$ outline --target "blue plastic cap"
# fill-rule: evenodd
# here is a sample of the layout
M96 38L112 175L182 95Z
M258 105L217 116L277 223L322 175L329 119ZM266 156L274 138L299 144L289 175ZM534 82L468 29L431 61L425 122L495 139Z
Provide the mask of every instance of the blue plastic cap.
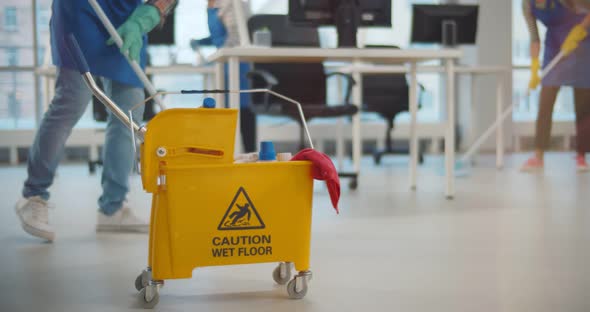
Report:
M276 160L276 153L275 151L273 142L269 141L264 141L260 143L260 145L259 160L266 161Z
M215 99L211 98L212 97L208 97L204 99L203 103L203 107L206 108L214 108L216 107L216 103Z

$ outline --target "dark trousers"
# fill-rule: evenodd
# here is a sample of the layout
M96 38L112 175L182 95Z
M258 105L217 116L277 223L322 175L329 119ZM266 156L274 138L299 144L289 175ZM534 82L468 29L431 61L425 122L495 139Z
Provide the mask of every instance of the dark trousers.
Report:
M247 107L242 107L240 110L240 128L242 137L242 141L245 153L257 152L257 129L256 116L249 106Z

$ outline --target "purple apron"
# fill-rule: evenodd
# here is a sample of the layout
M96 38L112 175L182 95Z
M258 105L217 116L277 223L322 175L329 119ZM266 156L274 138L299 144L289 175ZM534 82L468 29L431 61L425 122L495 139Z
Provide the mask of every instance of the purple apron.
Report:
M563 5L561 1L557 0L531 0L531 6L533 15L545 25L547 29L544 45L543 67L546 67L560 51L562 44L573 27L577 25L584 19L585 15L574 12ZM583 40L576 50L562 60L549 74L545 76L542 82L542 86L570 86L578 88L590 88L590 36Z

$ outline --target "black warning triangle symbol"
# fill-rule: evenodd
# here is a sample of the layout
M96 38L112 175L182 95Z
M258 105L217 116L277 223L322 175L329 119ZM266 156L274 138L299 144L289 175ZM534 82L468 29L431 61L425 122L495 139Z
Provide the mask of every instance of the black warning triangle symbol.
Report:
M265 225L248 195L243 187L240 187L227 210L218 227L218 230L236 230L259 229L264 229Z

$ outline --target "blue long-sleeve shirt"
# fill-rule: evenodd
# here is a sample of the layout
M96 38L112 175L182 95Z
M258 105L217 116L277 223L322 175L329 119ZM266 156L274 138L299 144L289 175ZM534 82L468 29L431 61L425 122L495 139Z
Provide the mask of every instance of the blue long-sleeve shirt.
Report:
M52 57L54 65L71 69L76 69L73 61L66 50L63 41L64 37L70 33L75 36L87 61L92 74L108 78L123 83L135 86L142 87L142 83L133 71L125 58L115 45L106 46L106 42L110 37L108 33L87 0L54 0L52 4L52 14L50 25ZM96 0L116 29L122 25L138 6L145 2L141 0ZM176 0L151 0L147 3L156 7L159 11L163 20L176 4ZM140 53L140 64L144 69L146 61L146 47L147 39L144 35L143 42L143 47Z
M227 31L225 27L220 19L218 15L219 9L217 8L207 8L208 22L208 26L210 34L209 37L197 40L199 45L213 45L218 48L220 48L224 45L227 38Z

